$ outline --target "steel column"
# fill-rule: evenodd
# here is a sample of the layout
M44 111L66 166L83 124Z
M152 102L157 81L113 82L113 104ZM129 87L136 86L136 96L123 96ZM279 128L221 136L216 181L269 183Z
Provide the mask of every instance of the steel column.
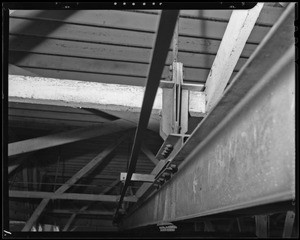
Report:
M127 229L165 222L170 222L208 215L233 210L293 199L295 195L295 65L295 51L293 42L293 32L294 8L289 7L271 33L262 44L226 91L232 94L239 84L244 84L250 88L242 90L246 93L239 101L215 127L205 137L187 157L181 165L178 173L158 191L150 197L136 209L132 211L123 219L121 227ZM256 77L259 72L261 79L253 79L255 85L244 83L249 79L251 74ZM268 68L264 67L263 59L272 65ZM278 53L274 49L284 52L280 57L276 57ZM228 100L233 98L224 92ZM226 103L226 97L218 103ZM286 37L292 40L282 41ZM191 138L196 137L193 132Z

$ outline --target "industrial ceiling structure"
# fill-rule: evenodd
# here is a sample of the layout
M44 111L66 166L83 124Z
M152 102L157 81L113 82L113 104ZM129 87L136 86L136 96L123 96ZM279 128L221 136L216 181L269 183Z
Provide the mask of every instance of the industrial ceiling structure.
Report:
M9 14L8 65L8 164L8 216L10 232L23 232L42 231L130 233L140 236L172 231L183 236L210 236L204 234L239 234L245 236L296 236L298 230L294 227L295 211L293 204L295 197L295 45L294 34L295 3L269 3L259 3L249 10L174 10L137 9L113 10L11 10Z

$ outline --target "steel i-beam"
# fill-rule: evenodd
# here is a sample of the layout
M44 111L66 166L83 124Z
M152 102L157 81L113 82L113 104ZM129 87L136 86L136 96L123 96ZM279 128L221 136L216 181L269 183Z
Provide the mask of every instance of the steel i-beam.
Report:
M227 107L228 111L218 123L209 123L214 128L203 131L209 131L205 137L201 139L179 167L179 171L164 185L155 193L128 213L123 219L121 226L124 229L139 227L166 222L171 222L267 204L290 200L295 197L295 59L294 36L294 6L290 5L259 46L225 92L223 97L193 133L185 145L195 142L198 134L202 134L201 127L206 126L206 119L210 119L210 115L218 116L215 111L224 111Z

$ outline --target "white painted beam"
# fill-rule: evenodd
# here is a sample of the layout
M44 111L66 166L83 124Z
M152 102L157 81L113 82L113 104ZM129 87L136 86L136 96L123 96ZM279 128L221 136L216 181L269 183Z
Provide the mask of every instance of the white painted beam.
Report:
M291 238L293 233L293 228L295 220L295 213L292 211L287 211L284 225L283 233L282 237L285 238Z
M48 135L36 138L21 141L8 144L8 156L12 156L25 153L39 150L47 148L61 145L74 142L101 136L127 130L135 127L135 125L125 120L120 119L114 121L95 126L77 129L55 134Z
M209 74L206 83L205 94L206 92L206 109L208 113L212 108L218 101L220 99L238 61L246 43L251 33L258 18L262 8L264 4L259 2L255 7L249 10L235 10L233 11L226 29L216 56Z
M51 192L42 192L28 191L24 191L10 190L9 193L9 197L12 198L34 198L55 199L69 200L90 201L111 202L117 202L120 196L118 195L87 194L75 193L64 193L60 194ZM124 201L131 202L137 202L137 198L134 196L129 196L124 198Z
M116 111L140 113L145 87L103 83L82 81L68 80L49 78L14 75L9 75L9 101L55 105L77 107L81 107L98 109L104 111ZM205 112L205 103L198 99L195 101L196 96L194 95L205 94L202 92L197 92L191 91L190 110L191 108L190 114L193 115L201 114ZM151 114L159 114L162 108L162 89L159 87Z

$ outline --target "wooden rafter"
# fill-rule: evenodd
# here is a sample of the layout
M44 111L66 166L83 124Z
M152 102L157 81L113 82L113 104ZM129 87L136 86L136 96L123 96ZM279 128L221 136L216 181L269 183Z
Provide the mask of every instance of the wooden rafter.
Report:
M110 134L118 132L127 130L134 127L134 124L122 119L119 119L114 121L105 123L98 126L94 126L72 130L64 132L40 137L21 141L8 144L8 156L12 156L18 154L30 152L47 148L61 145L91 138Z
M61 209L53 209L55 210L51 210L47 211L47 212L55 214L68 214L85 215L95 215L99 216L100 215L107 216L111 216L115 213L113 211L101 210L91 210L93 211L81 210L81 209L77 211Z
M56 193L57 191L53 193L54 192L44 192L28 191L24 191L10 190L9 193L9 197L12 198L43 198L48 200L53 199L73 200L84 201L89 201L110 202L116 202L119 198L121 196L117 195L92 194L72 193L59 193L61 192ZM123 198L125 199L124 201L132 202L136 202L137 198L133 196Z
M216 56L210 71L210 73L206 81L206 110L210 111L212 107L216 104L221 97L223 93L225 88L229 81L235 67L240 57L246 43L253 29L262 8L264 4L259 2L255 7L249 10L239 10L233 11L226 29Z

